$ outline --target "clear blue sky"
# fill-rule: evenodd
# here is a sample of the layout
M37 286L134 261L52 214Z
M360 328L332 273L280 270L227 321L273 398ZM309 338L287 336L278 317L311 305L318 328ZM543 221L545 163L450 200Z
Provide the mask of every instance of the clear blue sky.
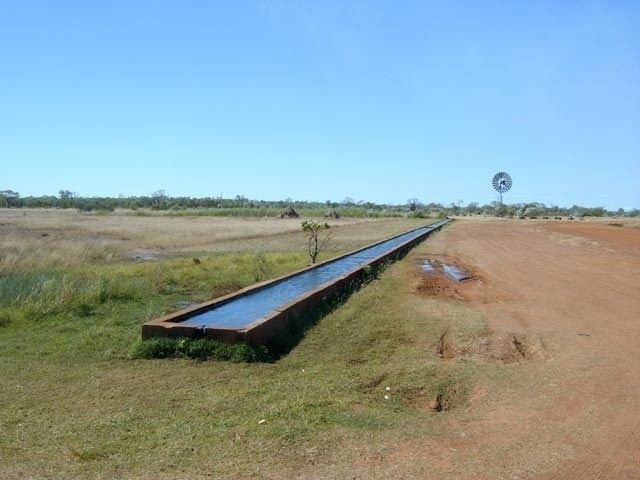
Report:
M85 195L148 194L162 187L168 194L194 196L241 195L263 199L341 200L345 197L382 202L403 202L413 196L425 201L493 201L490 178L498 170L510 171L515 181L506 201L543 201L547 204L640 207L640 2L630 1L344 2L318 1L41 1L1 1L0 7L0 189L12 188L24 195L55 194L61 187Z

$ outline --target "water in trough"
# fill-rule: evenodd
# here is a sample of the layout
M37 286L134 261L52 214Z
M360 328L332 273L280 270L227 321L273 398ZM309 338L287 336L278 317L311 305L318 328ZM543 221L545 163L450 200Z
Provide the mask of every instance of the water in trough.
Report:
M229 328L240 329L261 318L281 306L293 300L306 292L311 291L372 260L381 255L394 249L400 245L432 230L439 228L447 220L443 220L424 227L418 228L370 246L350 254L322 264L243 295L205 311L194 314L180 323L202 328Z

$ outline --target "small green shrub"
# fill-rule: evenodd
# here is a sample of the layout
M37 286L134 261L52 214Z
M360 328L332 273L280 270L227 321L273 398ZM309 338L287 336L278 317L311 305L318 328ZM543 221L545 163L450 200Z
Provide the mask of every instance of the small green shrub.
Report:
M328 233L322 236L320 232L330 229L330 225L327 223L322 223L310 220L306 220L301 223L302 230L307 240L308 253L312 264L315 264L319 253L325 249L330 239L330 234Z
M94 302L101 304L111 300L133 300L142 297L141 286L133 279L127 279L108 277L102 274L92 288L92 294Z
M417 210L406 216L409 218L415 218L424 219L431 218L429 212L421 211L422 210Z
M81 317L85 317L91 315L94 311L95 307L94 303L90 299L84 296L77 299L72 305L71 310L74 314Z
M5 311L0 311L0 328L8 326L12 321L12 317L9 312Z
M271 268L269 263L264 252L259 251L254 254L252 258L252 264L253 278L254 282L259 282L265 279L270 274Z
M167 358L176 356L176 340L168 337L159 337L144 341L142 340L137 342L134 347L133 356L135 358L151 359L154 358Z

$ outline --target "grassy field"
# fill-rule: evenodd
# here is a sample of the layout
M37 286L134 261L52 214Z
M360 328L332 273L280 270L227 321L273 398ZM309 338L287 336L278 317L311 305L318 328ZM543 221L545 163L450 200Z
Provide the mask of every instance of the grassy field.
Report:
M482 319L463 303L417 295L414 256L425 251L425 243L319 322L289 354L275 363L244 363L186 360L134 360L131 354L145 320L179 308L182 301L202 301L305 265L298 220L107 216L58 211L0 212L2 268L0 278L0 373L3 379L0 397L0 478L283 478L305 469L338 478L360 459L383 451L391 442L437 434L444 426L439 409L462 408L471 387L470 377L497 372L476 361L443 362L438 350L445 331L461 338L483 334ZM349 220L334 221L332 250L326 256L349 250L425 222L417 219ZM147 252L149 260L134 259L139 251Z
M299 252L304 242L300 227L301 220L266 218L178 217L164 215L134 216L129 212L114 214L79 213L75 210L22 209L18 210L0 209L0 241L1 271L6 271L49 266L65 266L93 264L110 264L138 258L154 259L179 256L204 255L215 252L235 252L252 253L262 251L287 252ZM331 253L346 251L412 227L424 224L424 219L364 219L328 219L332 227Z

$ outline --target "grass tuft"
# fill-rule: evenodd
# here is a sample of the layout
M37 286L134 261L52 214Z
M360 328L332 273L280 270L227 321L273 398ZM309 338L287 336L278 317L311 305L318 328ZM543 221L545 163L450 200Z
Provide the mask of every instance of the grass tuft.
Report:
M0 328L8 326L12 321L12 317L8 311L0 311Z

